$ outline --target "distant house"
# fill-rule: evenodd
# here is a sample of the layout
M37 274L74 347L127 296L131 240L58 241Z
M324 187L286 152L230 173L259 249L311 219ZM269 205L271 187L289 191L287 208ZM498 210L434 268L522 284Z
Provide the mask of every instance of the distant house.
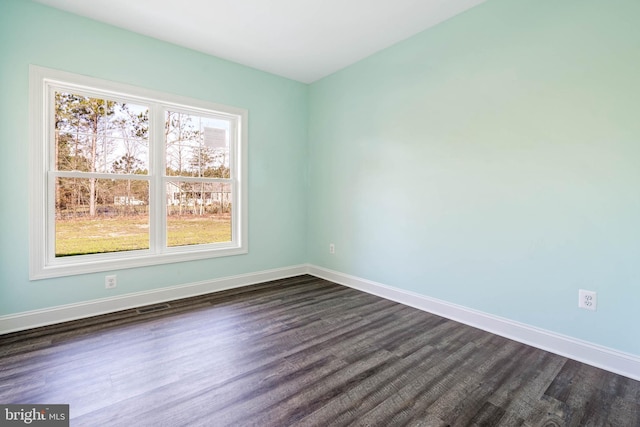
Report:
M137 199L134 197L121 196L117 196L115 197L114 198L114 205L119 206L139 206L147 204L142 200Z
M228 210L231 200L230 185L223 183L197 183L175 182L168 182L166 194L167 206L222 206L223 210Z

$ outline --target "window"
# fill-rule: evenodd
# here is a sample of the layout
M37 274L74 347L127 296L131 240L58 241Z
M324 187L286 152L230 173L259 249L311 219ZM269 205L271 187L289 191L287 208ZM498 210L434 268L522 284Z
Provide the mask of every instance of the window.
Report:
M32 159L30 277L35 279L247 253L247 114L244 110L166 94L78 75L31 66L31 155Z

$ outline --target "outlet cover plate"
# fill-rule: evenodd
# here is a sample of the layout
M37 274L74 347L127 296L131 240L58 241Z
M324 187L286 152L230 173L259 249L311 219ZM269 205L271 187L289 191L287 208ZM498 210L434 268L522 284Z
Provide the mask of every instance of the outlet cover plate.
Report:
M581 308L594 311L596 310L597 304L596 292L580 289L579 292L579 300L578 307Z
M115 275L109 275L105 276L105 288L108 289L113 289L117 287L117 276Z

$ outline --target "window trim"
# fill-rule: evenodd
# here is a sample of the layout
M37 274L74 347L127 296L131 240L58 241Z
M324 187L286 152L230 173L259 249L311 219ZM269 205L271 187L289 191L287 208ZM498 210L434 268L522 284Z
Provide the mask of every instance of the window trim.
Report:
M243 109L86 76L37 66L30 64L30 110L29 143L30 151L29 194L30 216L29 279L33 280L196 260L248 253L248 111ZM150 194L150 249L97 254L91 254L57 258L51 256L53 232L54 210L50 206L51 187L54 181L50 178L51 158L51 143L49 139L55 112L46 103L50 97L47 93L52 85L60 85L115 98L157 106L149 112L156 115L150 124L149 175L145 178L136 175L136 179L156 180L155 194ZM168 247L158 243L163 234L159 226L152 226L153 221L157 222L162 215L166 215L165 196L160 193L166 190L165 182L192 180L188 177L166 176L163 170L165 148L163 142L160 149L151 147L153 137L164 133L164 118L158 120L166 108L173 109L186 109L195 114L199 109L204 114L214 114L228 117L235 121L236 147L230 146L233 176L231 175L233 208L232 215L232 242L188 246Z

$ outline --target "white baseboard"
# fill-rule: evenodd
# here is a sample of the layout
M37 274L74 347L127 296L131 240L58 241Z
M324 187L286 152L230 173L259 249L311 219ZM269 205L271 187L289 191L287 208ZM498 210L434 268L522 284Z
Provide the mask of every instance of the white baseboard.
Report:
M50 308L19 313L10 315L0 316L0 335L12 332L84 318L174 300L275 280L306 274L308 269L306 265L301 265L209 280L117 296L73 304L63 305Z
M308 274L375 295L465 324L547 351L628 377L640 381L640 357L563 335L447 302L408 291L388 286L368 280L312 265L308 265Z
M304 274L308 274L375 295L465 324L538 348L622 375L640 381L640 357L521 323L401 289L313 265L300 265L233 276L186 284L107 298L2 316L0 316L0 335L12 332L74 320L184 298L201 295Z

